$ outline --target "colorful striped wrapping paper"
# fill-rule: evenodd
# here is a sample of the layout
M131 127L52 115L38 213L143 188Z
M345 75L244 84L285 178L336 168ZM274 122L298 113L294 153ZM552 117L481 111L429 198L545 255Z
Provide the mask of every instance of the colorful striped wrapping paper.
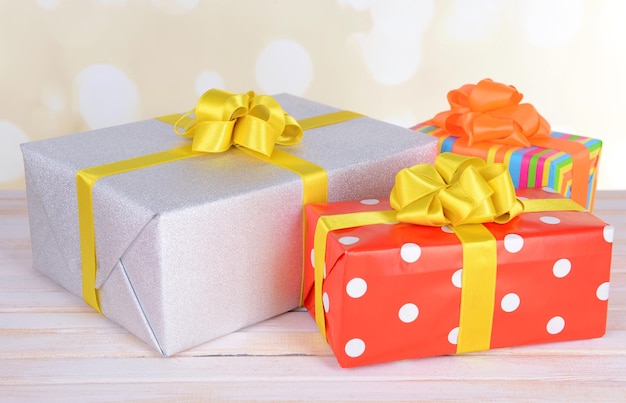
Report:
M468 146L464 140L450 135L444 130L428 121L418 124L410 129L418 132L438 137L439 139L438 149L440 153L449 152L482 158L488 162L503 162L508 166L515 188L523 188L542 187L549 188L565 196L570 197L573 161L568 153L554 149L543 148L538 146L522 147L483 142ZM602 147L602 140L559 132L551 132L550 137L565 139L583 144L589 150L590 160L590 170L588 180L588 192L586 208L592 211L595 195L598 165Z

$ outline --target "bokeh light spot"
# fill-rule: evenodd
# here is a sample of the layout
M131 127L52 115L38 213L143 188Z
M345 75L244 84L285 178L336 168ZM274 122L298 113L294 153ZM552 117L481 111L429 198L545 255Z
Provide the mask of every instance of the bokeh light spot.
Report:
M313 77L313 67L310 55L302 45L295 41L286 39L272 42L265 47L261 52L256 63L256 79L259 85L265 93L272 94L286 92L296 95L303 95L309 87Z
M103 64L96 64L86 68L78 75L76 80L78 88L78 100L80 112L90 128L95 129L138 120L140 114L139 95L136 85L126 75L122 70L115 66Z

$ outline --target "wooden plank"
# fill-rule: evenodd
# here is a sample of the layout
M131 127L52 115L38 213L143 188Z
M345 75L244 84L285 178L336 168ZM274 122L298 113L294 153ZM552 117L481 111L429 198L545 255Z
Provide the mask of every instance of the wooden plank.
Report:
M150 348L134 336L126 332L112 333L94 333L76 332L60 333L23 333L18 338L11 334L0 334L0 356L4 359L48 358L131 357L160 357L159 353ZM238 332L219 338L195 348L178 354L176 357L242 356L279 356L304 355L333 356L332 352L320 334L311 332L285 332L275 333L266 332L260 333Z
M511 379L543 381L583 381L591 379L626 383L623 355L620 360L612 356L564 356L559 359L546 355L503 356L498 355L468 354L399 361L347 369L340 368L332 356L241 356L177 357L168 359L147 357L138 359L131 358L27 359L4 359L0 385L56 384L141 382L147 380L160 383L197 382L274 382L278 381L305 382L312 380L325 380L330 382L375 380L382 381L414 381L429 380L433 381L478 380L507 381Z
M8 385L0 390L17 401L39 400L44 396L53 396L71 401L110 402L127 401L132 397L132 401L239 401L318 401L351 402L358 401L423 402L446 401L453 402L504 401L543 402L549 401L578 402L626 402L626 388L619 382L607 380L600 381L586 380L553 380L547 381L525 380L512 380L505 382L489 380L458 380L440 381L436 380L400 381L356 380L340 381L312 379L305 382L276 380L269 382L217 382L197 383L151 382L87 383L67 385Z
M23 313L19 312L11 313L1 313L0 330L4 333L31 332L61 332L65 333L70 331L75 332L127 332L110 320L90 308L86 308L89 312L49 312Z
M0 269L0 292L7 292L24 291L28 292L37 291L57 291L64 289L52 280L38 273L24 270L8 270L4 271Z
M17 291L3 291L0 295L0 312L12 311L15 312L60 312L77 311L82 312L94 310L88 307L80 298L69 292L61 289L62 290L39 290Z
M37 330L44 331L58 329L64 329L64 333L72 328L78 331L86 331L91 328L98 329L108 327L119 327L115 323L92 309L79 300L81 310L64 312L60 311L41 312L37 311L23 312L14 312L4 315L4 320L0 322L0 330ZM285 331L318 332L315 324L307 312L290 312L240 330L242 332L268 332Z
M112 358L127 357L159 357L159 355L134 336L126 332L21 332L18 337L13 333L0 333L0 356L4 359L31 359L108 357ZM285 330L281 332L265 332L261 333L235 332L176 355L176 357L244 356L334 356L331 350L318 332L297 332ZM557 359L563 356L626 356L623 348L626 337L626 330L610 331L602 338L521 346L491 350L479 353L486 356L552 356Z

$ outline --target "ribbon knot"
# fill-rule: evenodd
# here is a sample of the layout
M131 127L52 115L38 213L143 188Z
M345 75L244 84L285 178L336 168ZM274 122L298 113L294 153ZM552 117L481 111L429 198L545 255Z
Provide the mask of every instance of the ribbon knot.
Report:
M550 132L550 125L536 110L530 103L519 104L524 96L515 87L495 82L490 79L485 79L476 84L467 84L448 93L448 100L451 110L438 113L433 119L433 124L442 128L454 136L467 139L468 145L484 141L526 147L531 145L530 139L549 138Z
M303 135L303 131L296 119L284 112L278 102L269 95L258 95L251 91L244 94L236 94L220 89L211 89L204 93L200 98L195 108L180 117L174 126L176 133L186 138L192 138L192 150L201 152L216 153L224 152L234 145L241 148L261 155L267 158L271 157L275 144L292 145L298 143ZM190 114L195 114L195 118L189 119ZM179 131L180 126L184 131ZM187 123L182 127L183 122Z
M473 224L492 222L505 223L524 211L524 204L517 199L510 175L505 165L500 163L487 163L479 158L462 156L450 153L442 153L437 156L434 167L429 164L420 164L402 170L397 174L395 184L390 196L391 205L397 212L397 221L430 226Z

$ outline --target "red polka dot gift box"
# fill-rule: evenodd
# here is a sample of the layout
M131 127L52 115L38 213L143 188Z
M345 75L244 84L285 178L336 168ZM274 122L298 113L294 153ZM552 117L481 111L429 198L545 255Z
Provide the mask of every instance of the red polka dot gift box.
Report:
M484 215L484 207L477 207L468 216L448 211L450 199L463 199L459 194L452 196L455 185L447 184L425 196L430 177L410 184L409 192L419 193L424 202L392 192L390 200L373 199L306 205L307 232L305 244L307 256L304 278L304 303L331 347L341 367L351 367L411 358L453 354L520 345L600 337L605 334L613 235L613 227L555 192L537 188L513 189L511 210L497 212L493 222L475 223L471 215ZM424 223L423 213L413 220L409 210L424 207L431 223ZM440 203L445 215L433 213ZM481 192L473 189L470 197ZM501 203L488 201L487 205Z
M515 187L549 187L593 211L593 206L597 181L597 169L602 147L602 140L552 130L548 122L529 103L520 103L523 96L515 87L485 79L475 84L467 84L448 93L449 110L438 113L434 118L416 125L411 129L438 138L438 148L441 153L449 152L482 158L489 162L502 162L508 167Z

